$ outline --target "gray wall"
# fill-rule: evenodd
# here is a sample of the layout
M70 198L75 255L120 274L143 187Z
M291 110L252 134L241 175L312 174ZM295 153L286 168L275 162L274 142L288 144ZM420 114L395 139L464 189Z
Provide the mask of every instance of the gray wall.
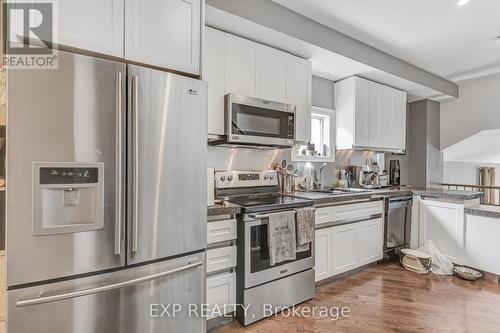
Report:
M319 107L327 109L334 109L334 82L330 80L315 76L312 76L312 106Z
M461 99L455 99L441 103L441 149L444 149L465 139L483 130L500 128L500 73L460 82Z
M407 139L408 179L410 185L422 187L433 187L442 182L442 171L443 169L442 154L439 149L440 145L440 107L439 103L429 100L422 100L409 104L409 111L408 115L409 131Z

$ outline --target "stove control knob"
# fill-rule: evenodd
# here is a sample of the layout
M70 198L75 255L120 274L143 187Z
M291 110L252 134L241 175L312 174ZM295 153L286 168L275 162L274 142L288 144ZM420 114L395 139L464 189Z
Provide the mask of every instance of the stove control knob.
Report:
M264 177L264 180L268 180L268 176L266 174Z
M221 181L225 181L226 179L226 177L225 176L221 176L220 179Z
M231 175L229 176L228 177L228 181L232 181L233 180L233 176Z
M268 178L270 178L270 180L274 180L275 177L272 175Z

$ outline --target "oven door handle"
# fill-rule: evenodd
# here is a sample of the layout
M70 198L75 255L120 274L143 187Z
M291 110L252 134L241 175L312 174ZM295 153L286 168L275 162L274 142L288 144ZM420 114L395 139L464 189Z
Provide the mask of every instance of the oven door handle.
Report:
M282 211L284 212L280 212L265 214L251 214L248 216L254 219L267 219L272 215L280 214L282 213L289 212L289 211ZM316 211L316 208L312 208L313 211ZM297 210L294 210L293 213L295 214Z

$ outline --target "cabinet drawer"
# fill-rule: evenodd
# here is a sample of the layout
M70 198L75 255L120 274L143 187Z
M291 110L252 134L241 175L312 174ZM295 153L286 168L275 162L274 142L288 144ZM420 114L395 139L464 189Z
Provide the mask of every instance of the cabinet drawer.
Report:
M236 246L228 246L230 247L225 247L207 250L207 273L227 269L236 266L236 252L237 254Z
M383 214L383 201L381 200L379 201L375 201L363 203L350 204L346 205L336 206L333 207L333 212L332 221L338 221L352 219L360 218L377 214Z
M318 225L331 222L333 221L333 207L325 207L321 208L317 208L315 214L315 225Z
M228 220L224 220L208 222L207 227L207 244L211 244L226 241L233 240L237 238L236 229L236 219L230 219Z
M229 306L236 303L236 273L230 273L226 274L207 278L207 303L212 310L214 306L218 306L222 311L220 311L224 314L234 311L234 306ZM207 312L212 314L212 311Z

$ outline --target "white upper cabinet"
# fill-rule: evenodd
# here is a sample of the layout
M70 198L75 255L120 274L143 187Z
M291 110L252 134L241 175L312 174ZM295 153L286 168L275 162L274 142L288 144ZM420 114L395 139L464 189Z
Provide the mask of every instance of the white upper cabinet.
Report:
M260 64L260 55L259 44L234 36L226 34L225 45L225 93L231 93L240 94L253 97L261 97Z
M296 105L296 140L300 142L310 142L311 110L311 62L276 49L214 29L206 27L205 34L205 44L202 79L208 82L209 91L208 112L208 135L224 135L224 96L230 93L239 94L268 100Z
M267 99L279 102L286 102L287 98L287 54L269 47L261 46L261 67L260 71L261 79L261 95L263 99Z
M58 2L58 43L64 45L119 57L123 57L124 49L124 0L63 0Z
M67 46L104 54L119 57L123 57L124 51L124 0L60 0L56 2L54 14L55 21L54 24L56 34L54 42L63 46ZM8 39L14 42L22 42L22 18L17 15L12 15L11 19L14 21L14 29ZM11 1L11 3L15 3L36 2L32 0L25 1L19 0Z
M381 151L402 151L406 149L406 109L407 93L402 91L358 77L351 77L335 83L335 109L337 113L337 144L339 149L365 148Z
M301 142L309 142L311 138L311 89L312 75L311 62L307 60L290 55L288 55L287 85L288 103L296 105L296 141Z
M370 106L369 99L371 86L369 81L356 78L354 81L354 95L353 102L350 100L347 101L352 105L346 105L347 108L353 108L357 111L354 114L354 123L352 123L352 113L344 112L340 116L349 118L342 121L344 126L349 123L353 128L345 130L341 137L343 141L342 146L352 144L352 142L356 142L360 146L369 146L369 122ZM350 85L346 85L343 89L351 89ZM335 97L342 95L342 91L340 91ZM346 133L350 130L352 133Z
M200 74L200 42L202 22L201 11L201 0L125 0L125 59L197 75Z
M205 44L202 71L202 79L208 82L208 133L212 135L224 135L224 97L225 93L224 82L224 75L225 57L224 46L225 36L222 32L207 27L205 33Z
M394 109L399 111L394 113L394 124L404 124L404 126L394 126L393 139L394 144L396 149L402 150L406 150L406 134L407 100L407 93L403 91L393 90L394 95L393 96Z

